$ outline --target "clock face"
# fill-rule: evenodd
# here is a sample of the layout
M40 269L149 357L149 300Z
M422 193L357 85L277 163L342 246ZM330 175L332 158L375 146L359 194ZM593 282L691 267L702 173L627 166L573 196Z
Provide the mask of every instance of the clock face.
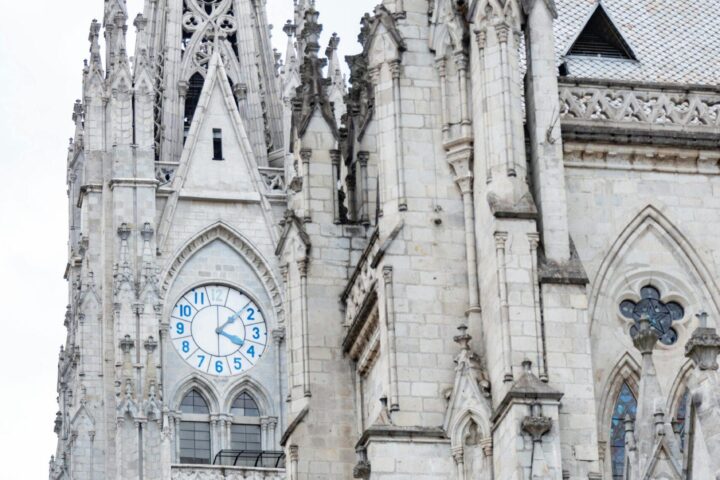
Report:
M266 322L260 309L253 300L241 291L222 285L212 284L195 288L187 292L177 303L173 309L170 322L170 333L173 345L181 357L192 367L205 373L217 376L230 376L239 375L253 368L266 350L268 336Z

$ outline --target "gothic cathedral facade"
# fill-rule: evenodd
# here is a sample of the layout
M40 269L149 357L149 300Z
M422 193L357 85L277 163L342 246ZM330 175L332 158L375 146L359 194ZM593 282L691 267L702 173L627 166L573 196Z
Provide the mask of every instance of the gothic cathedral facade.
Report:
M105 0L105 18L91 23L82 97L74 106L75 133L68 155L69 235L67 341L59 356L57 450L50 463L50 480L345 480L355 478L378 480L615 480L720 478L720 336L715 332L720 315L720 38L717 0L385 0L360 20L359 54L345 57L350 74L344 79L336 34L321 52L319 15L313 0L295 0L295 17L283 27L289 41L285 56L272 50L265 0L147 0L133 24L137 34L134 54L127 51L128 13L124 0Z

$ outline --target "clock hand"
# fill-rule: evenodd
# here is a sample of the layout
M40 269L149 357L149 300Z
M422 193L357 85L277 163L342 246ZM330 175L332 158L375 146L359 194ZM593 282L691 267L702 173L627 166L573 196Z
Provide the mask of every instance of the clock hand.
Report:
M223 331L219 332L220 333L218 334L227 338L233 343L241 347L244 345L244 340L243 340L237 336L229 334Z
M245 306L236 313L229 317L228 318L228 319L223 326L217 328L216 331L217 334L221 334L227 326L234 323L240 316L241 312L242 312L253 302L248 302Z

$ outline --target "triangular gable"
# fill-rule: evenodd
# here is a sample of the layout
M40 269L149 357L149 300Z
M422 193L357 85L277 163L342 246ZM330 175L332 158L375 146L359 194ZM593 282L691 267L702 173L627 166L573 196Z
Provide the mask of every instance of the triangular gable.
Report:
M375 39L378 33L378 29L382 24L387 32L389 37L396 48L399 54L407 50L407 46L398 29L395 18L389 10L384 5L377 5L374 11L374 17L365 16L362 20L363 28L359 39L361 44L363 44L363 52L366 56L372 48Z
M636 56L623 36L610 17L601 3L598 3L590 17L565 55L572 56L587 56L607 58L626 59L636 60Z
M481 366L479 358L470 348L469 344L471 336L464 334L456 337L456 341L463 347L456 360L456 374L453 389L450 395L443 427L450 438L453 446L462 445L462 435L470 420L475 422L485 437L491 436L491 424L492 410L489 399L489 383Z
M672 454L666 438L662 438L656 446L650 461L644 474L641 480L652 480L658 478L664 478L676 480L683 480L682 467L676 461L678 454L674 455ZM672 429L666 425L666 433L673 434Z
M285 223L283 232L281 235L275 252L277 256L282 256L286 248L289 239L293 230L297 231L297 235L304 247L306 255L311 250L311 240L304 228L302 221L297 217L293 211L288 210L285 215Z
M232 132L227 132L228 136L233 135L241 151L238 159L232 160L244 162L250 182L249 188L256 192L264 192L264 186L248 136L234 98L220 54L216 50L211 59L207 77L204 84L181 157L180 166L173 180L172 187L173 192L168 201L161 220L158 245L161 250L165 245L174 217L181 190L185 187L192 165L195 152L200 142L200 136L212 99L219 94L227 112L231 118ZM264 204L263 209L267 217L268 225L272 225L272 220L269 216L270 207L265 198L261 197Z

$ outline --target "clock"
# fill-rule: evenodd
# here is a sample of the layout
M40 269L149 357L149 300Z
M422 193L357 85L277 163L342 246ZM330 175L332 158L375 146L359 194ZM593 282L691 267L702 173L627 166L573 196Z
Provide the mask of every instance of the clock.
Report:
M266 321L260 308L246 293L234 288L218 284L210 284L190 289L173 307L170 323L170 335L175 349L185 362L193 368L210 375L228 377L242 374L253 368L266 350L268 337Z

